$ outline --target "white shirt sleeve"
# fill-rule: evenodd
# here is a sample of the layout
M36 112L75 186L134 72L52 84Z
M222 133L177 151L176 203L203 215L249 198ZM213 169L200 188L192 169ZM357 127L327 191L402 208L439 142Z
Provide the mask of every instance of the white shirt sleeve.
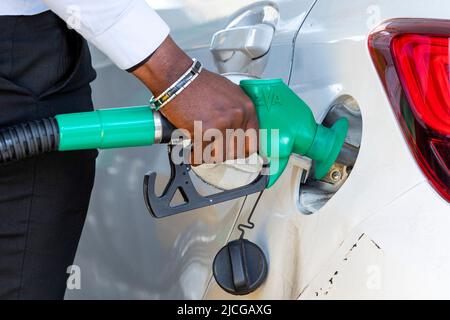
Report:
M151 55L162 43L169 33L169 27L155 11L149 6L145 0L42 0L46 5L73 28L105 54L120 68L126 70L137 65Z

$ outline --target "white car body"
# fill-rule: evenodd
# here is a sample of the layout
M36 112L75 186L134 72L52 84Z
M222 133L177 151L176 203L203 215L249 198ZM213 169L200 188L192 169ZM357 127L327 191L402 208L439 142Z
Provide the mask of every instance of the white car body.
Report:
M302 213L298 205L302 160L294 157L279 182L264 194L254 215L255 229L246 231L246 236L262 248L269 262L268 278L262 287L245 298L256 299L384 299L449 298L450 276L450 205L431 186L410 152L369 53L368 38L371 32L389 18L411 18L450 19L450 2L446 0L357 0L274 0L280 14L274 39L259 76L265 78L281 77L311 106L317 121L321 122L335 103L350 97L359 108L363 124L359 155L352 172L343 186L322 208L309 215ZM238 224L245 221L255 201L256 196L162 220L155 220L146 213L141 194L141 178L149 168L168 171L162 146L149 148L101 152L98 165L98 175L91 208L75 263L80 266L82 276L81 289L68 290L66 298L134 298L231 299L238 298L224 292L215 282L211 270L212 260L219 249L229 240L239 236ZM174 39L194 57L199 58L211 70L218 71L209 47L213 34L225 27L228 19L248 4L259 5L271 2L220 0L153 1L171 27ZM105 58L94 51L94 61L100 76L93 88L98 107L143 104L149 93L131 77L120 72Z

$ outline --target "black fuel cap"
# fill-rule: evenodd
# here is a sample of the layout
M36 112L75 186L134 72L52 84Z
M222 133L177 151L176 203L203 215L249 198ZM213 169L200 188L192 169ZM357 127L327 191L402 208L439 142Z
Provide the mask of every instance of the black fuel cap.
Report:
M266 279L268 270L267 261L263 252L256 244L244 239L239 239L229 243L220 250L216 256L213 263L213 270L214 278L221 288L233 295L247 295L254 291L262 285Z

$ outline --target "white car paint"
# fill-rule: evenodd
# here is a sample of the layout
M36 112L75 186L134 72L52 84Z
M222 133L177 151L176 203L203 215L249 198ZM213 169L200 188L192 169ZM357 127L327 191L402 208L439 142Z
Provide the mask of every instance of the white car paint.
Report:
M142 196L142 178L150 170L156 170L162 176L169 177L166 149L163 145L147 148L138 148L102 151L97 162L97 174L89 212L75 262L81 272L81 290L67 290L66 299L198 299L203 297L212 276L211 266L215 255L229 238L244 200L240 199L230 202L161 220L154 219L147 213ZM172 36L191 56L199 58L209 70L218 71L208 48L214 33L226 27L231 18L250 4L258 6L273 5L278 8L280 15L270 54L264 62L264 77L283 77L287 82L291 68L294 38L315 0L282 0L273 2L250 0L207 0L185 1L170 1L159 11L172 28ZM94 103L98 108L147 104L150 94L147 89L131 76L119 70L103 55L93 48L93 62L99 76L93 84ZM200 189L209 189L203 183L197 182Z
M304 162L294 157L278 184L264 194L254 216L256 228L245 233L247 237L261 246L269 260L269 275L265 285L245 299L342 299L449 298L447 272L450 262L450 207L428 183L409 151L369 54L367 42L370 32L387 19L403 17L450 19L450 2L446 0L357 0L317 0L311 11L312 1L281 0L275 1L280 8L280 22L262 77L282 77L311 106L317 121L323 120L331 105L344 96L352 97L359 105L363 121L362 141L358 160L348 180L327 204L311 216L301 213L297 204L301 172ZM255 200L254 196L209 210L201 210L163 221L151 221L138 201L136 182L149 165L164 168L164 160L157 150L148 155L147 151L116 151L105 154L98 164L133 180L128 188L111 187L106 198L105 185L113 185L115 180L101 168L90 215L76 261L83 269L88 283L82 291L68 293L69 298L175 298L238 299L222 291L211 276L210 268L214 254L226 241L240 236L236 226L246 221ZM173 1L176 5L161 13L175 24L185 11L198 19L174 28L174 36L192 56L199 57L211 70L217 70L208 46L213 33L225 27L227 17L243 6L245 1L191 1ZM94 87L97 101L107 105L113 101L118 105L141 103L148 95L134 80L127 79L102 59L97 57L100 79ZM125 202L130 212L117 210L117 202ZM127 171L131 160L136 164L131 174ZM170 276L159 269L169 267ZM102 241L106 245L99 246L96 241Z
M370 31L385 20L398 17L420 17L443 19L450 19L450 3L446 1L402 1L319 1L306 20L298 36L290 86L313 107L317 119L322 119L332 103L341 96L351 95L360 106L363 119L362 145L356 165L349 179L341 189L321 210L310 216L302 215L293 204L299 177L292 171L286 172L281 182L263 197L255 221L258 228L249 232L250 238L265 248L271 262L270 276L265 286L255 294L254 298L317 299L340 299L449 298L447 272L450 261L449 249L450 207L427 182L408 149L368 52L367 39ZM224 296L213 283L207 297L216 298Z

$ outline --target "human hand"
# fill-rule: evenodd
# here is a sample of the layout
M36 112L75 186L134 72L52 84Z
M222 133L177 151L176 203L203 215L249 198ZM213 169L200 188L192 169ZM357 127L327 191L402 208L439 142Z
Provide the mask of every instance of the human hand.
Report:
M195 80L170 103L159 110L172 124L178 128L187 130L194 143L194 151L191 158L192 164L198 165L204 162L209 163L218 163L226 160L246 157L256 152L258 144L258 122L254 105L241 88L222 76L203 70ZM168 37L148 61L133 72L152 92L156 97L177 80L192 64L192 60ZM201 124L201 129L193 125L198 120Z

